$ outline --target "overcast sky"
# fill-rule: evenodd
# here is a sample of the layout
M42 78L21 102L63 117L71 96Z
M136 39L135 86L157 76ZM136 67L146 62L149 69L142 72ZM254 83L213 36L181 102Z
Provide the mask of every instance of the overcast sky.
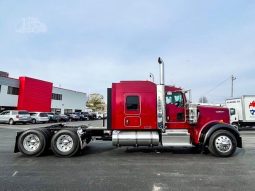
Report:
M157 57L161 55L166 65L166 83L173 85L180 86L186 89L192 89L192 99L196 102L200 96L205 96L213 103L222 102L230 96L232 74L238 78L234 82L234 97L246 94L255 94L255 0L215 0L211 1L197 0L137 0L117 1L93 0L89 1L83 0L46 0L42 1L28 0L0 0L0 70L9 72L11 77L28 76L53 82L55 86L91 93L97 92L106 95L106 88L111 86L111 82L117 82L121 80L147 80L150 72L154 74L156 82L158 79L158 70Z

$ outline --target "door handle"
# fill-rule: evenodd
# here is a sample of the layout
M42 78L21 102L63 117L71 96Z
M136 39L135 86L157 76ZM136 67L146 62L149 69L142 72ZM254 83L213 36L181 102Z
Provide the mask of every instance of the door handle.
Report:
M169 115L168 117L167 115L167 121L171 120L170 119Z
M127 118L125 121L126 126L127 125L129 124L129 120Z

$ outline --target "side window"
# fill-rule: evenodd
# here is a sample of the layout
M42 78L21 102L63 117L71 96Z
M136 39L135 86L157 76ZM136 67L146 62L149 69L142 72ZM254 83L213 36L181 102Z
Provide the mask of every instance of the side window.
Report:
M176 106L182 107L183 105L183 101L182 94L180 93L176 93L178 94L174 94L174 104L176 104Z
M3 114L6 115L10 115L10 111L7 111Z
M230 108L230 115L235 115L236 113L234 108Z
M126 99L126 110L132 111L136 111L139 110L139 97L137 96L127 96Z
M5 111L0 114L1 115L5 115L7 113Z
M172 95L172 93L168 92L167 91L166 98L166 104L173 104Z
M45 113L40 113L39 116L42 117L47 117L49 116Z
M178 92L175 93L167 92L166 97L166 104L174 104L178 107L183 107L183 100L182 93L178 93Z

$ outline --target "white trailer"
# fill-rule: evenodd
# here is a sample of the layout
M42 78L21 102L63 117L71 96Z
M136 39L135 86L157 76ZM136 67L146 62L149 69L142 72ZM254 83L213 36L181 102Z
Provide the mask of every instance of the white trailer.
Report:
M230 116L231 124L232 124L239 128L246 127L251 127L255 126L255 95L244 95L240 98L227 99L226 101L226 105L230 110Z

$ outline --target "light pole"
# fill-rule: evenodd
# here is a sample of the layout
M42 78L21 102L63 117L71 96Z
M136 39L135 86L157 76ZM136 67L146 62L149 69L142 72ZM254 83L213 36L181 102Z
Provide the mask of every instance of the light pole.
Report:
M231 77L231 96L233 99L233 95L234 91L233 93L234 89L233 91L234 87L233 88L234 85L234 80L238 79L236 77L235 78L233 74Z

